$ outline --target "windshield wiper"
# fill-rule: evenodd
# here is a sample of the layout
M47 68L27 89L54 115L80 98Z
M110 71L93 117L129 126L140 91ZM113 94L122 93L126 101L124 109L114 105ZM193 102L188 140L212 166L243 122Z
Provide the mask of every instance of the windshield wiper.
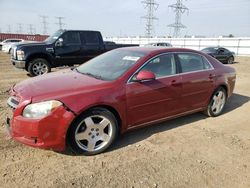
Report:
M86 72L81 72L76 68L72 69L81 74L87 75L93 77L97 79L104 80L102 76L98 75L95 75L91 73L88 72L84 73Z
M91 73L81 73L92 77L93 77L97 79L103 80L102 76L98 75L95 75Z

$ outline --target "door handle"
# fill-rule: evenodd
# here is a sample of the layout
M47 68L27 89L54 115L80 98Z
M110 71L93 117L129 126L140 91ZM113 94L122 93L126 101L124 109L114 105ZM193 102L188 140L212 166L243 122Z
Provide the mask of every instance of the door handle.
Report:
M181 84L181 82L177 82L176 80L172 80L171 83L172 86L180 86Z
M209 77L209 79L211 79L215 78L216 75L214 74L210 74Z

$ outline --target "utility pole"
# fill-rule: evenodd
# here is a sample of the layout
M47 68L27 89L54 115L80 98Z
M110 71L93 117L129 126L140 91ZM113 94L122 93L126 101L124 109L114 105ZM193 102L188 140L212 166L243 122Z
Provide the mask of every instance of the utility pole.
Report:
M177 38L178 36L179 38L181 34L180 31L182 29L187 27L181 23L181 15L185 12L189 10L182 2L184 0L176 0L178 1L174 4L168 6L171 8L172 8L175 13L175 22L172 24L168 25L168 27L170 27L174 28L174 32L173 36Z
M43 34L46 35L47 33L48 28L48 24L47 20L48 16L41 15L40 18L41 16L42 22L41 22L43 26Z
M65 19L64 17L56 17L57 20L58 18L58 22L56 24L58 25L60 30L64 28L62 27L65 25L67 25L61 21Z
M154 0L143 0L142 3L143 5L144 3L144 8L147 9L147 14L145 16L141 17L146 20L146 28L145 26L146 31L145 33L148 38L152 37L154 29L154 20L158 20L158 18L154 16L155 11L158 9L159 4Z

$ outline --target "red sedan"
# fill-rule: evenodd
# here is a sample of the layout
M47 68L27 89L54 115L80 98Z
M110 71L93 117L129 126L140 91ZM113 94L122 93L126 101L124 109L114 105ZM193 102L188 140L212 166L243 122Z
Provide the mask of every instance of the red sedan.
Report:
M13 109L13 118L7 118L7 125L10 134L16 141L35 147L62 151L69 146L74 152L89 155L93 155L104 151L112 144L119 133L123 133L129 130L196 112L202 111L209 116L217 116L221 114L227 100L232 94L235 84L236 74L234 69L219 62L215 59L201 52L186 49L168 48L143 48L138 47L118 49L108 52L93 59L75 69L53 73L26 80L12 87L10 97L7 102Z

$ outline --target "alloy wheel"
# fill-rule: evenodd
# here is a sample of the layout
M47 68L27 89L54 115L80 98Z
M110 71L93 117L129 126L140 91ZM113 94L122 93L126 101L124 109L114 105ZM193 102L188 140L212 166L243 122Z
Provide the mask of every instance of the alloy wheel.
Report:
M110 120L109 120L103 116L98 115L94 115L86 118L80 123L78 125L75 131L75 139L76 143L79 147L85 151L90 152L100 150L106 146L110 141L113 131L112 126Z
M33 65L32 69L34 74L37 75L41 75L47 73L48 73L48 67L45 63L41 62L37 62Z
M226 101L226 97L224 92L221 90L218 91L218 93L217 91L213 97L213 102L211 108L212 112L216 115L220 113L222 110L224 106Z

